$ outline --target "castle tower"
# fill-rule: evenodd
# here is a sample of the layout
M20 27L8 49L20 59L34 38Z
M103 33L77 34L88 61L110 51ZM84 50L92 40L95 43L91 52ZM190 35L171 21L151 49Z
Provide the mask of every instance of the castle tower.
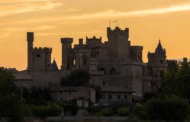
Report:
M111 56L113 56L110 58L129 58L130 56L130 41L128 41L129 35L129 28L125 28L125 30L122 30L118 27L114 28L116 29L111 30L110 26L109 28L108 26L107 31L108 43L108 47L110 51Z
M31 52L33 48L34 34L33 32L27 32L27 36L28 48L28 65L27 69L30 70L31 70L32 66L32 53Z
M62 63L61 70L64 70L69 69L69 54L71 49L71 45L73 41L73 38L61 38L62 48Z

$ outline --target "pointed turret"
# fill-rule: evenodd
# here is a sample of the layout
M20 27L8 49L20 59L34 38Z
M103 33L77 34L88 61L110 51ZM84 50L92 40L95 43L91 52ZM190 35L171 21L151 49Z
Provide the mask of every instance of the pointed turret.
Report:
M159 42L157 47L155 51L155 53L159 56L166 56L165 52L165 48L164 50L161 44L160 40L159 38Z
M54 60L51 66L51 70L55 71L59 70L58 69L55 59Z

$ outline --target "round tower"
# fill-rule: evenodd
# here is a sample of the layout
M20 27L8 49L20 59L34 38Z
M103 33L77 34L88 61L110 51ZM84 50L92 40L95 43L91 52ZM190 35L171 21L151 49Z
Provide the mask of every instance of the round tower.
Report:
M30 70L31 70L32 66L32 53L31 52L33 48L34 34L33 32L27 32L27 36L28 48L28 65L27 69Z
M64 70L69 69L69 58L68 57L71 49L71 45L73 41L73 38L61 38L62 48L62 63L61 70Z

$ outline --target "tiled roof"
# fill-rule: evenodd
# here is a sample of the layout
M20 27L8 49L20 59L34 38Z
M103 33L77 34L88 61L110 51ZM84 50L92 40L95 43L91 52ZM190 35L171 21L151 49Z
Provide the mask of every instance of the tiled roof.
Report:
M133 93L135 92L131 90L126 88L122 88L117 86L105 85L100 87L102 88L102 92L113 92L111 93L116 92L118 92L116 93L121 92Z
M22 75L14 74L14 75L16 78L16 80L33 80L33 78L29 75Z

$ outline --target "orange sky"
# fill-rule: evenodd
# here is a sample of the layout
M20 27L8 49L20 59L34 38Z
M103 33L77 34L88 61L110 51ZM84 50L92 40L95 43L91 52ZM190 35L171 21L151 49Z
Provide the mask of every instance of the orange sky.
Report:
M7 1L1 0L0 3L0 66L15 68L22 70L26 69L27 65L27 49L26 32L34 32L35 37L34 44L35 47L53 47L52 60L55 58L59 68L61 64L61 47L60 38L65 37L70 37L74 38L74 44L78 43L78 38L84 38L84 42L86 36L91 37L95 36L99 37L102 36L103 41L107 41L106 32L110 20L112 21L111 25L112 29L118 24L112 22L118 20L119 27L123 29L128 26L129 30L129 39L132 45L139 45L143 46L143 61L147 63L147 51L154 52L160 38L162 45L166 50L167 58L170 59L178 59L189 56L190 48L189 36L190 34L190 0L116 0L5 0Z

